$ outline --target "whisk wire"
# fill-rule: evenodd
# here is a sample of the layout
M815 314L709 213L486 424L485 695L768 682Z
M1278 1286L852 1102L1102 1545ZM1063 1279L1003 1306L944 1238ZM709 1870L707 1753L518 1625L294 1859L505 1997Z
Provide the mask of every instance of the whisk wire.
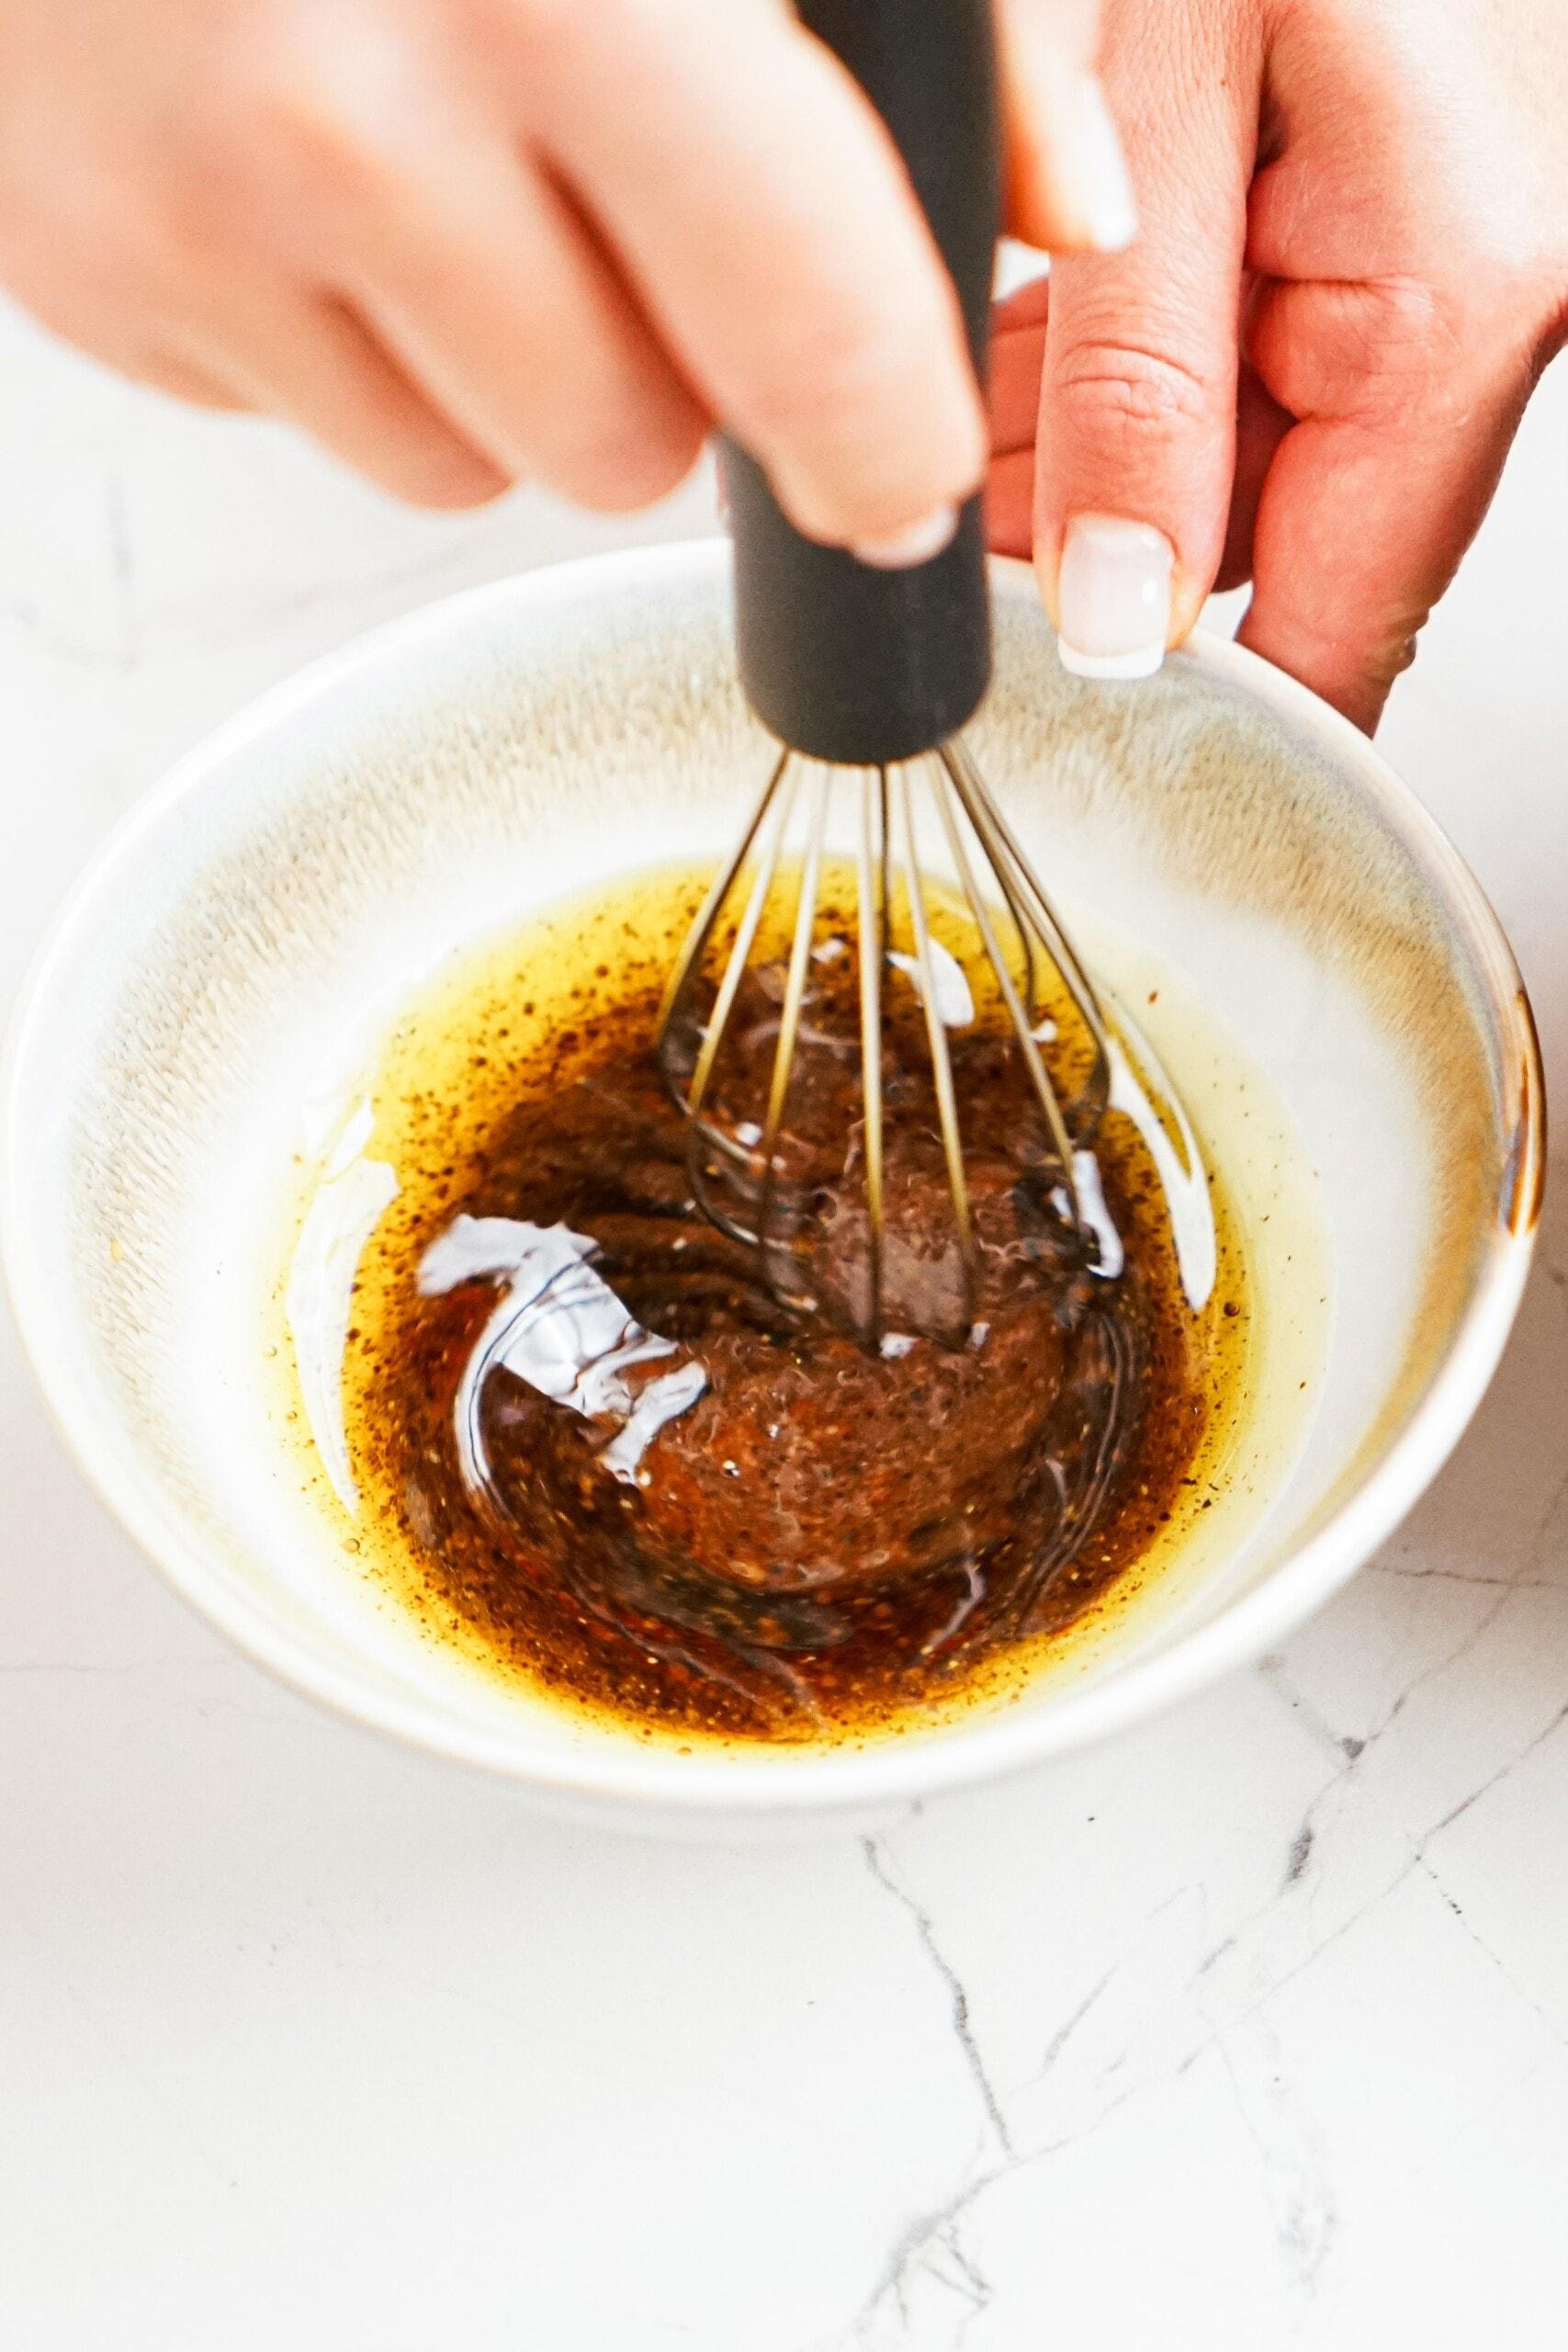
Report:
M721 868L705 897L671 974L662 999L659 1019L659 1035L664 1035L691 979L701 964L724 906L747 859L781 783L785 782L793 756L787 748L782 749L731 856Z
M988 858L1000 875L1008 873L1050 958L1059 973L1094 1045L1096 1059L1086 1093L1100 1107L1109 1080L1111 1039L1098 997L1077 952L1044 894L1001 810L987 789L961 738L953 738L942 749L942 756L960 790L965 809Z
M734 1002L744 975L761 921L773 889L798 782L793 774L784 777L768 841L743 911L704 1035L690 1084L689 1107L694 1119L698 1117ZM753 826L750 839L754 841L758 828Z
M860 841L857 865L857 903L862 1043L863 1137L868 1236L867 1260L870 1297L867 1323L870 1343L877 1346L882 1337L880 1304L883 1233L883 1130L881 981L886 949L887 912L886 819L887 778L885 766L863 778Z
M1073 1165L1073 1148L1062 1109L998 941L982 894L977 890L946 785L936 792L939 809L964 895L977 925L1061 1167L1074 1223L1082 1223ZM946 777L974 823L974 810L945 745L940 754ZM975 826L982 842L986 836Z
M908 768L899 773L908 886L919 989L930 1046L942 1141L959 1245L966 1325L973 1321L976 1289L975 1240L950 1054L936 982L926 905L919 867L912 800Z
M1040 1147L1061 1172L1061 1200L1075 1227L1085 1226L1073 1155L1107 1109L1112 1044L1092 985L1018 843L962 741L954 737L918 761L843 770L780 753L736 848L705 897L664 995L657 1047L665 1082L689 1120L689 1173L694 1196L719 1230L757 1251L773 1295L795 1310L817 1309L813 1178L810 1104L802 1112L800 1168L780 1148L795 1136L788 1116L800 1046L852 1053L852 1041L817 1035L812 956L843 953L842 940L817 945L834 779L849 779L857 937L850 980L858 1006L866 1248L854 1299L840 1306L856 1336L873 1348L885 1342L888 1273L887 1125L885 1023L888 963L907 967L919 995L954 1238L963 1321L942 1310L943 1335L955 1344L973 1329L981 1271L953 1061L943 949L931 926L942 892L921 876L917 786L929 792L961 903L976 926L1043 1132L1023 1161L1038 1174ZM707 1110L725 1043L748 1000L749 974L769 1004L762 1027L750 1026L749 1047L768 1054L764 1120L761 1127ZM1093 1056L1088 1079L1070 1108L1064 1105L1041 1047L1047 972L1076 1007ZM705 1019L699 1016L705 963L743 885L744 899ZM790 940L783 982L753 958L783 931ZM908 932L913 956L894 955L896 892L907 892ZM852 1128L842 1173L853 1170Z
M792 944L762 1136L758 1148L762 1168L757 1232L766 1265L777 1246L773 1230L778 1197L778 1140L789 1092L815 929L830 775L825 765L817 775L806 856L802 870Z
M1018 892L1009 859L994 856L992 845L982 827L964 787L961 743L942 747L938 755L990 863L1017 938L1024 978L1023 999L1032 1032L1042 1010L1035 937Z

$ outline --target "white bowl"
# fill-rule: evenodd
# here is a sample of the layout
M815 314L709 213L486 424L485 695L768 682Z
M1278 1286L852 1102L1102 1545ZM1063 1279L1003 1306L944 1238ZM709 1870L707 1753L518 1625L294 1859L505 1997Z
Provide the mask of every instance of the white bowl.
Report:
M987 774L1050 879L1074 907L1108 911L1220 1013L1295 1123L1319 1179L1338 1297L1309 1440L1265 1516L1167 1610L1137 1613L1072 1677L1048 1677L1003 1709L860 1748L675 1752L529 1707L436 1655L355 1574L279 1436L260 1359L260 1298L278 1262L277 1200L308 1090L334 1061L344 1070L400 995L441 953L612 871L719 850L767 753L732 684L724 549L712 543L600 559L484 588L413 615L318 664L224 728L149 794L78 885L31 977L8 1046L3 1164L4 1260L25 1345L59 1422L103 1498L174 1585L256 1660L347 1715L431 1750L509 1775L558 1809L670 1829L886 1805L1037 1762L1129 1724L1266 1649L1383 1541L1447 1455L1485 1388L1515 1312L1529 1256L1544 1148L1540 1064L1521 982L1494 916L1439 831L1360 736L1292 682L1227 644L1200 639L1144 686L1085 687L1062 673L1023 567L997 566L998 685L973 738Z

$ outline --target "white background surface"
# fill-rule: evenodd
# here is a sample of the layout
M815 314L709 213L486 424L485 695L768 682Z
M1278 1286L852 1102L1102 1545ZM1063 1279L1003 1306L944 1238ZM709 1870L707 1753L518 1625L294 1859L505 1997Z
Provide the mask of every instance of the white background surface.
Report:
M1492 1396L1456 1460L1393 1545L1284 1654L1119 1746L1025 1783L936 1805L878 1840L730 1852L622 1843L540 1824L513 1792L419 1760L322 1718L242 1662L167 1593L90 1500L41 1416L8 1325L0 1326L0 2335L9 2352L882 2352L1450 2346L1561 2343L1568 2266L1568 1219L1553 1207L1519 1329ZM270 429L195 417L122 387L0 318L0 990L8 1000L54 900L108 825L168 758L264 684L378 618L470 581L633 536L524 496L476 520L404 515ZM1384 746L1460 842L1510 928L1536 1000L1551 1080L1568 1081L1568 375L1540 396L1486 531L1393 707ZM709 526L701 486L635 535Z

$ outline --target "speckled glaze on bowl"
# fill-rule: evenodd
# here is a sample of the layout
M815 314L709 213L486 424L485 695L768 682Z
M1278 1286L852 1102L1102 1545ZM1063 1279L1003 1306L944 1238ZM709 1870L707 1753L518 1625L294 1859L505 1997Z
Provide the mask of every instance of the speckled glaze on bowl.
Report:
M1483 1392L1514 1316L1529 1260L1545 1150L1539 1058L1520 979L1491 910L1439 831L1360 736L1293 684L1230 645L1201 639L1138 687L1085 686L1062 672L1023 567L997 566L998 684L972 741L1027 846L1070 904L1109 910L1216 1007L1292 1114L1322 1180L1339 1299L1320 1403L1304 1453L1261 1525L1183 1609L1109 1653L1075 1686L1043 1685L999 1712L862 1749L676 1754L447 1683L344 1573L340 1534L312 1522L269 1422L254 1309L275 1248L278 1170L295 1148L302 1098L334 1062L345 1070L410 983L445 952L614 870L718 852L767 751L732 682L724 548L711 541L542 571L442 603L356 643L259 702L179 765L137 808L79 884L31 978L7 1049L3 1163L4 1261L24 1340L45 1395L97 1490L177 1589L256 1659L344 1713L435 1752L510 1775L557 1810L672 1832L862 1813L1026 1766L1125 1726L1266 1649L1384 1539L1448 1453Z

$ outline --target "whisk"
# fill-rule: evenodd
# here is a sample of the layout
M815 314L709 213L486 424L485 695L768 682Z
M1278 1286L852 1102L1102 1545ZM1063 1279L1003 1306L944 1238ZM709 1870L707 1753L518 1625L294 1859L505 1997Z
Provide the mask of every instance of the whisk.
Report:
M888 1346L884 1069L885 982L893 962L906 972L921 1001L941 1145L961 1275L961 1306L931 1334L959 1343L974 1331L977 1246L960 1097L942 1001L953 980L937 933L940 905L960 904L977 933L1021 1069L1032 1121L1018 1129L1021 1170L1093 1257L1085 1153L1110 1094L1111 1043L1094 986L959 733L981 703L990 677L989 613L979 499L971 500L948 547L909 571L885 572L802 537L783 514L757 462L732 443L722 453L734 540L737 651L741 681L754 711L783 745L734 852L716 878L669 979L657 1047L667 1086L689 1116L693 1192L713 1222L754 1250L776 1295L807 1311L822 1304L802 1261L803 1182L784 1164L798 1048L809 1024L815 958L845 944L816 939L827 843L852 828L861 1109L841 1164L863 1163L865 1279L839 1317L866 1344ZM998 206L997 78L990 0L805 0L799 15L854 74L890 128L959 294L977 373L983 373ZM781 994L773 973L776 1035L758 1117L715 1116L716 1080L746 1008L764 914L794 882ZM1040 1046L1065 995L1084 1032L1089 1069L1071 1102L1063 1102ZM938 887L921 862L921 830L944 851L952 879ZM912 954L891 945L895 894L902 895ZM728 936L728 952L705 1003L709 950Z

